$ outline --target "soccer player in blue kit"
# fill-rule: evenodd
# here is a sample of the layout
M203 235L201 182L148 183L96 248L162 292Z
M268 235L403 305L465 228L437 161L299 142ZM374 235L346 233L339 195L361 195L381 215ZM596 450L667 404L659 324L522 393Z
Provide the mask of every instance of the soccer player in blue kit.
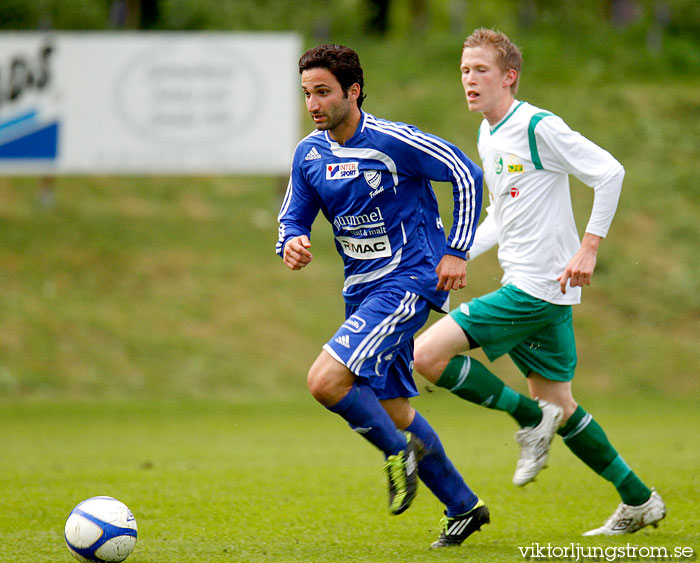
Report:
M296 146L289 185L279 215L279 238L276 249L287 267L297 271L311 264L311 227L320 210L332 226L336 247L344 263L346 318L310 368L307 383L313 397L384 453L389 484L389 510L395 515L407 510L416 494L418 477L446 507L439 538L431 545L435 548L458 545L489 521L489 509L470 489L447 456L436 432L408 400L418 394L412 375L414 334L424 325L431 309L449 310L449 291L466 286L466 254L471 245L481 210L482 174L480 168L453 144L408 125L379 119L362 111L364 79L358 55L348 47L321 44L300 57L299 68L306 107L317 128ZM454 204L453 224L447 237L430 180L452 183Z

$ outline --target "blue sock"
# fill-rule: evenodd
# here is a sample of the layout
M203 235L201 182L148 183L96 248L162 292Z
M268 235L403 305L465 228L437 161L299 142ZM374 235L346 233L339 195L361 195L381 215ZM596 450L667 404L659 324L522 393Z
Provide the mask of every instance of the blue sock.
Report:
M384 452L385 456L393 455L405 449L407 445L405 436L396 427L393 421L381 405L374 392L367 383L357 379L348 394L336 404L326 408L339 415L346 420L352 429L359 433L371 443Z
M464 514L473 508L478 501L477 497L466 484L463 479L446 454L437 434L427 421L416 411L414 420L406 430L417 436L423 443L425 447L425 453L418 465L419 477L440 501L446 505L448 518Z

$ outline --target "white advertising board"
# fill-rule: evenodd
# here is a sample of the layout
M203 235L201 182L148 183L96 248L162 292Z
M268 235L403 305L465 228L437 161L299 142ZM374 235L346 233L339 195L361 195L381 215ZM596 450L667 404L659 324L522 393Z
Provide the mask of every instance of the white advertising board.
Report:
M111 32L105 33L0 33L0 174L286 174L289 170L293 151L298 141L300 96L297 66L302 41L293 33L162 33Z

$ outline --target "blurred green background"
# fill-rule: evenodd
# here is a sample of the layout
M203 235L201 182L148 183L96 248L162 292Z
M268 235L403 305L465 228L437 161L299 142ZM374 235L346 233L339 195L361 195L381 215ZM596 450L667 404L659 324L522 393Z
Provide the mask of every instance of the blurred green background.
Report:
M381 3L358 0L142 0L4 0L0 5L0 29L297 31L306 47L331 40L357 49L363 63L368 97L363 108L378 116L411 123L459 144L477 163L476 130L481 117L468 114L457 70L463 38L478 26L497 27L522 47L525 59L519 97L562 116L569 125L610 151L627 168L622 197L609 237L601 247L596 275L575 315L579 355L577 395L663 397L675 401L697 401L700 388L700 108L700 4L696 0L554 1L392 0L381 19ZM30 177L0 177L0 398L6 400L44 399L221 398L234 401L268 397L290 398L306 394L305 373L322 346L342 320L342 269L327 228L319 220L314 231L314 264L302 272L288 272L274 253L277 213L287 179L272 177L57 177L53 183ZM453 296L453 304L498 287L500 272L493 252L469 264L469 287ZM573 180L574 202L581 231L588 218L593 191ZM524 384L508 361L498 361L497 372L519 389ZM449 210L450 189L436 185L442 204ZM304 115L299 138L313 128Z

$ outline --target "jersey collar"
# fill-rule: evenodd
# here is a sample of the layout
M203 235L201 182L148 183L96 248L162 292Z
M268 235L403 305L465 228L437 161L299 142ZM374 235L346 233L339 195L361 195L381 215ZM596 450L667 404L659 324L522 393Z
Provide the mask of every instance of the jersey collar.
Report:
M352 136L346 142L343 146L347 146L347 145L352 143L355 138L360 134L364 132L366 121L367 114L364 111L360 110L361 116L360 120L356 129ZM336 145L340 146L338 142L331 138L329 133L327 130L323 132L326 140L330 144Z
M508 120L514 113L524 102L522 101L514 100L514 101L505 117L490 129L491 136L504 124L508 121Z

